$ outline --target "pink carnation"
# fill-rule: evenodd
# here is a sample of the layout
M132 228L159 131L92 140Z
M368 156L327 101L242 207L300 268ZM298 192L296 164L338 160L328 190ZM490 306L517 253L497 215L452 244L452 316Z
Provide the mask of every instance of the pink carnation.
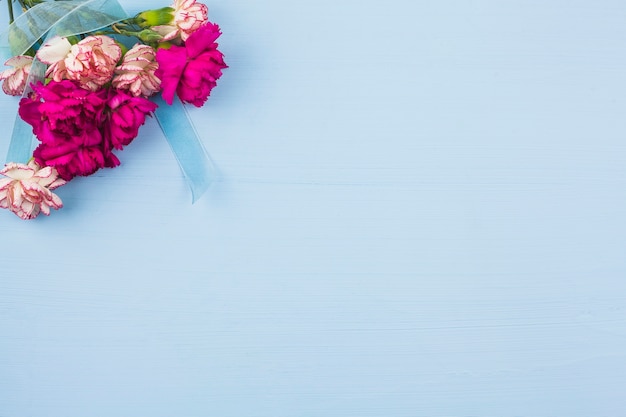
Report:
M77 176L89 176L101 168L119 166L119 160L113 153L113 149L121 149L132 141L138 134L139 127L145 123L145 117L155 110L157 106L145 97L135 97L122 90L102 89L94 92L81 88L76 81L65 80L60 82L52 81L46 85L39 84L33 87L33 93L20 101L19 113L21 118L33 127L33 132L41 142L32 154L39 165L55 167L61 177L68 181Z
M155 75L155 70L159 67L155 59L155 52L153 48L147 45L141 44L137 44L125 54L122 63L115 68L115 74L111 84L118 89L127 90L134 96L140 96L149 97L160 90L160 80Z
M193 0L175 0L174 4L170 7L174 9L172 21L165 25L155 26L151 29L163 36L162 42L175 40L179 36L182 41L186 41L188 37L208 21L208 9L206 5Z
M107 102L108 110L108 120L106 121L104 130L106 139L113 148L120 149L127 145L138 135L138 131L141 125L145 123L146 116L156 109L158 105L143 97L134 97L121 90L111 90L110 96Z
M28 165L19 163L7 163L0 173L8 178L0 180L0 208L7 208L23 219L33 219L41 212L49 216L51 208L58 209L63 206L60 198L50 191L66 183L60 179L55 169L51 167L42 168L34 161L30 161Z
M173 103L174 94L177 94L181 101L190 103L198 107L202 106L206 101L222 74L222 69L228 68L223 59L223 54L217 49L218 45L215 41L221 34L218 24L208 23L202 26L187 39L184 46L172 46L168 49L158 49L156 56L159 67L156 71L156 76L161 79L162 93L163 99L169 104Z
M105 142L101 129L102 122L104 121L107 96L107 90L102 89L96 92L89 91L80 87L77 82L65 80L60 82L52 81L45 86L41 84L36 85L31 96L20 101L19 113L21 118L33 126L33 132L42 143L34 150L33 156L39 165L55 167L62 178L68 181L75 176L86 176L92 174L102 167L116 167L120 162Z
M33 58L29 56L19 55L11 58L5 62L5 66L12 66L13 68L4 71L0 73L0 80L4 81L2 87L4 92L9 95L18 96L23 94L33 61Z
M37 56L41 61L50 65L45 75L57 82L66 79L80 82L81 86L94 92L112 79L115 68L122 54L121 49L114 39L107 36L98 35L86 37L75 45L71 45L67 39L58 37L53 38L38 51Z

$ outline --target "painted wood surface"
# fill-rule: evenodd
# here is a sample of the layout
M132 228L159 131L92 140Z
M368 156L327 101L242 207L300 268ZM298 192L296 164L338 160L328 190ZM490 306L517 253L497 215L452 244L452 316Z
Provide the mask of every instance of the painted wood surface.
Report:
M195 206L175 161L154 120L120 156L123 165L58 189L67 207L49 217L26 223L7 212L0 213L0 417L101 417L124 416L238 417L565 416L618 416L626 414L626 193L626 2L614 0L503 1L499 0L285 1L209 1L210 17L224 28L221 45L230 66L206 107L190 113L222 176ZM1 97L0 122L5 127L0 154L5 154L17 100ZM143 1L124 4L131 13L159 4Z

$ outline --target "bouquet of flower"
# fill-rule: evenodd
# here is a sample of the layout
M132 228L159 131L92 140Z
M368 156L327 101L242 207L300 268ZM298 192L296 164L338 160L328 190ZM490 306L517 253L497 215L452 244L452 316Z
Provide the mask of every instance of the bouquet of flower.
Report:
M75 0L52 2L37 0L19 0L24 12L14 23L11 6L8 42L10 47L17 43L25 49L6 61L5 65L11 67L0 74L3 92L10 95L21 96L18 113L22 121L29 125L24 138L24 130L15 129L9 153L13 147L29 149L28 160L8 162L0 172L5 178L0 180L0 207L8 209L23 219L30 219L62 207L62 200L52 191L78 176L88 176L103 168L112 168L121 164L115 152L121 150L136 138L147 117L162 112L181 111L181 102L200 107L205 103L226 65L216 42L221 33L217 25L208 21L207 6L194 0L176 0L171 6L142 12L131 18L123 17L118 4L113 0L113 9L109 8L111 0ZM167 130L168 115L164 112L160 123L166 136L186 135L181 129ZM33 152L29 145L34 133L38 144ZM186 143L171 144L176 154L176 147L192 146ZM186 138L171 137L167 140L182 142ZM41 23L42 10L47 20Z

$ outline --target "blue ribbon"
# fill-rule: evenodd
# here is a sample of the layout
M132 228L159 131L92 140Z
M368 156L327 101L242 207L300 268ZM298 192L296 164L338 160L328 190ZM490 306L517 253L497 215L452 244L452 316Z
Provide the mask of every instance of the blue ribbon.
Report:
M41 39L47 39L56 35L66 37L96 31L128 17L117 0L72 0L44 2L36 5L19 16L0 36L0 54L5 60L16 55L22 55L32 47ZM179 164L192 193L192 202L197 201L208 188L216 172L215 168L201 142L184 105L176 98L171 107L159 96L152 99L159 106L155 113L156 118ZM21 119L18 114L15 121L13 132L7 155L7 162L25 162L30 159L37 142L32 133L32 127ZM24 96L30 92L30 85L44 79L45 66L35 59L31 71Z
M15 120L12 134L6 158L6 162L26 162L31 159L34 150L37 145L38 141L36 137L33 133L32 126L27 123L17 114ZM46 66L36 59L34 59L27 82L23 97L25 97L32 91L31 84L35 84L44 79Z
M5 60L13 56L23 54L46 36L50 37L56 35L66 37L99 30L128 17L126 13L116 0L72 0L70 1L52 1L39 3L19 16L15 20L5 31L0 34L0 49Z
M183 172L192 193L192 203L194 203L206 192L217 172L205 149L200 141L184 104L176 96L171 106L166 103L161 96L157 95L151 99L159 106L155 111L156 118Z

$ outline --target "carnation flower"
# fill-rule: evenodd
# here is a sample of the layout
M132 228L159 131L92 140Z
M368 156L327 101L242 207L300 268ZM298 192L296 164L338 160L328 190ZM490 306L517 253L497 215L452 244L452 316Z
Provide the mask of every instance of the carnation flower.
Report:
M28 28L14 28L9 31L9 49L24 51L27 55L15 56L4 63L10 68L0 72L0 81L5 94L21 96L18 112L21 119L32 127L32 132L39 141L28 164L8 162L0 172L0 208L7 208L23 219L31 219L62 207L61 199L51 191L77 176L89 176L102 168L119 166L120 162L114 153L128 145L137 137L140 128L159 106L148 99L160 91L166 104L173 104L174 99L200 107L204 104L227 66L216 42L221 34L219 26L209 22L207 6L195 0L171 0L171 6L141 12L132 18L113 17L96 28L89 22L92 9L70 10L41 19L27 11ZM176 106L163 112L160 123L169 142L177 135L185 142L182 146L172 148L184 172L189 172L189 165L202 167L211 164L206 155L194 151L200 144L186 114L174 114ZM69 18L73 33L65 37L58 36L32 41L50 26L65 27ZM205 189L207 169L201 176L187 178L195 197ZM18 141L30 144L31 132L17 129L11 141L10 150ZM138 43L130 49L116 40L120 36L135 38ZM172 129L166 122L173 117L179 129ZM43 80L30 81L34 75ZM25 156L15 160L26 160Z
M38 60L45 64L49 65L45 75L49 78L51 78L56 81L60 81L66 78L66 74L65 59L69 53L72 46L70 42L65 38L58 36L54 36L49 40L37 51L36 56Z
M179 37L182 41L186 41L188 37L208 21L208 9L205 4L199 3L194 0L175 0L171 7L172 10L169 21L164 22L152 27L153 30L163 36L162 42L172 41ZM168 14L160 13L158 21ZM151 13L148 10L147 14Z
M159 67L154 74L161 79L162 94L163 98L168 104L172 104L175 93L182 101L201 107L210 95L212 88L216 86L216 81L222 76L222 69L228 68L223 59L223 54L217 49L218 45L215 41L221 34L218 24L208 23L202 26L187 39L184 46L173 45L168 49L158 49L156 56Z
M21 100L18 112L22 119L33 126L33 132L43 143L54 142L60 137L76 135L85 130L90 130L101 122L106 99L106 91L91 92L80 87L77 82L66 80L58 81L52 81L44 86L41 82L33 86L33 92L28 97Z
M70 52L65 59L65 64L67 71L67 78L71 80L79 81L82 86L93 91L111 80L116 65L122 54L121 49L114 39L107 36L98 35L100 36L89 36L70 48Z
M73 46L66 38L55 37L41 47L37 54L38 60L50 65L45 75L55 81L60 81L64 79L78 81L82 87L94 91L111 80L116 65L122 54L121 49L112 37L101 35L87 37Z
M121 149L130 143L137 136L140 126L144 124L146 116L156 109L158 105L143 97L135 97L120 90L112 90L107 103L109 110L108 115L109 119L105 125L104 133L105 135L105 140L109 142L111 146L117 149Z
M41 47L36 54L37 59L45 64L50 65L45 76L54 78L56 81L60 81L57 74L64 74L64 60L67 56L72 46L68 39L60 36L54 36L41 46ZM62 69L59 69L59 65L63 67Z
M16 96L23 94L33 61L33 58L29 56L19 55L11 58L5 62L5 66L12 66L13 68L4 71L0 73L0 80L4 81L2 87L3 90L6 94Z
M159 65L155 59L155 53L154 49L147 45L141 44L137 44L124 55L122 63L115 68L115 74L112 83L113 87L120 89L127 90L134 96L140 96L149 97L160 90L160 81L154 74Z
M56 170L51 167L40 167L36 162L31 160L27 165L13 162L6 164L0 173L8 178L0 179L0 208L7 208L23 219L33 219L41 212L46 215L50 215L50 208L58 209L63 207L61 199L50 191L65 184L64 180L59 178Z
M105 141L101 129L102 122L104 121L107 96L107 90L103 89L94 92L83 89L76 81L63 80L59 82L53 81L46 85L37 84L32 95L20 101L19 113L22 119L33 126L33 132L41 142L32 154L39 165L55 167L62 179L69 181L75 176L87 176L104 167L114 167L119 165L119 161Z

